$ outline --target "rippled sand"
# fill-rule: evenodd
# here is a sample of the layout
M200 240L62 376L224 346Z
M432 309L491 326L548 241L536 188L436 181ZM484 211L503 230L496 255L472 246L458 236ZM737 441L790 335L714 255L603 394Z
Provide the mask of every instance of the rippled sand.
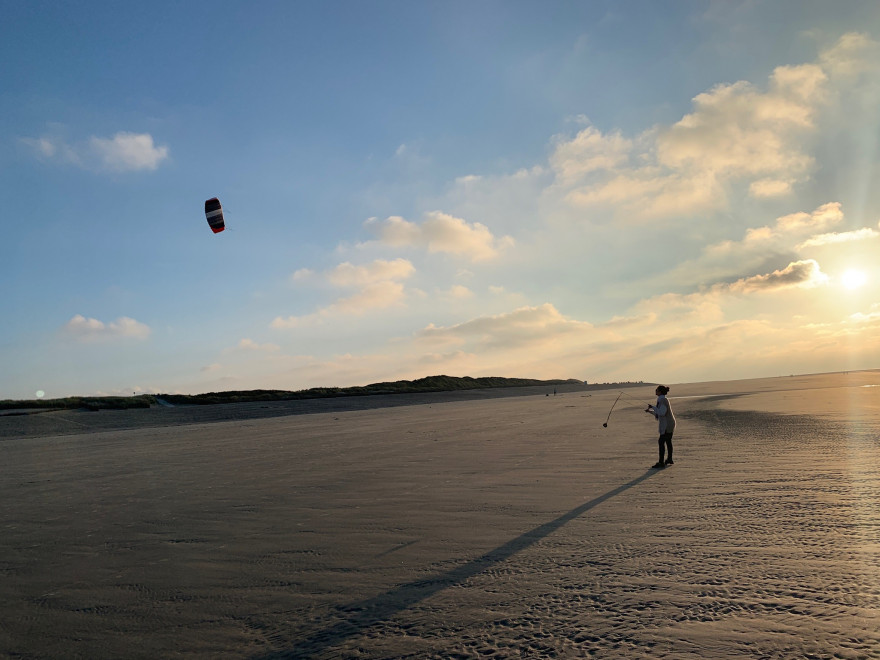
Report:
M80 434L0 439L0 657L49 658L474 658L479 657L880 658L880 386L880 372L672 386L671 400L679 420L675 441L675 465L661 472L647 469L656 459L656 422L640 410L653 399L651 386L626 391L605 428L601 427L618 391L447 401L439 396L416 405L269 417L263 408L239 408L236 419L188 424L182 413L165 427L154 416Z

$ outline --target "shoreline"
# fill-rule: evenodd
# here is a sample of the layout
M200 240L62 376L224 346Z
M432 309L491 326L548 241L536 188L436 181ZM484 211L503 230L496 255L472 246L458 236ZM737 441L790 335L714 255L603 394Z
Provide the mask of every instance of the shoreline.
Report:
M648 403L653 401L654 384L611 384L607 388L600 384L567 383L562 384L413 393L373 394L320 398L203 405L180 405L120 410L84 410L80 409L44 411L34 414L0 414L0 440L76 435L101 432L264 419L279 417L330 413L337 414L365 410L523 397L560 396L600 397L604 394L625 390ZM711 397L724 407L748 411L763 395L766 411L784 414L802 414L825 415L844 421L851 411L838 396L843 388L866 388L880 388L880 369L696 383L673 384L670 399L674 402ZM835 394L835 400L826 412L820 407L799 407L792 403L803 390L826 390ZM875 414L880 418L880 407L859 403L866 424Z

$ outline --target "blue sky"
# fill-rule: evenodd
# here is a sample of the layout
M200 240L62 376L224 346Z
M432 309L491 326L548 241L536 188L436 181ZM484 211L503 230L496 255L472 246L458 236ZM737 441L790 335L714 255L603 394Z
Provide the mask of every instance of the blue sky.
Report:
M349 385L438 374L677 382L880 367L880 235L877 181L880 9L876 2L300 2L74 3L0 0L0 187L6 239L0 249L5 308L0 333L0 398L144 392L181 392ZM228 230L215 236L204 221L203 202L214 195L224 203Z

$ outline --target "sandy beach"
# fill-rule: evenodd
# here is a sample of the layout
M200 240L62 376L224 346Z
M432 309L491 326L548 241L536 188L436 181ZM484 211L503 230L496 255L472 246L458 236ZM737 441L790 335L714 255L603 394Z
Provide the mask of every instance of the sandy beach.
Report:
M164 410L48 413L0 420L0 658L539 658L880 658L880 371L671 386L670 398L678 419L674 467L651 471L657 453L656 422L641 410L654 399L652 385L625 390L605 429L602 424L620 390L524 392L519 396L431 395L405 402L374 397L309 410L255 405Z

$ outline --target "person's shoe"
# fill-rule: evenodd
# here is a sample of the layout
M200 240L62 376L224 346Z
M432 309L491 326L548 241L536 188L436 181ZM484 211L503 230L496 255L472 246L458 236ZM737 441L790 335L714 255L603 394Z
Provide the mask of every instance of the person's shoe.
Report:
M651 465L652 469L661 469L665 467L665 464L660 462L658 462L652 466Z
M673 465L674 463L675 462L671 459L667 459L669 460L666 460L665 465Z

